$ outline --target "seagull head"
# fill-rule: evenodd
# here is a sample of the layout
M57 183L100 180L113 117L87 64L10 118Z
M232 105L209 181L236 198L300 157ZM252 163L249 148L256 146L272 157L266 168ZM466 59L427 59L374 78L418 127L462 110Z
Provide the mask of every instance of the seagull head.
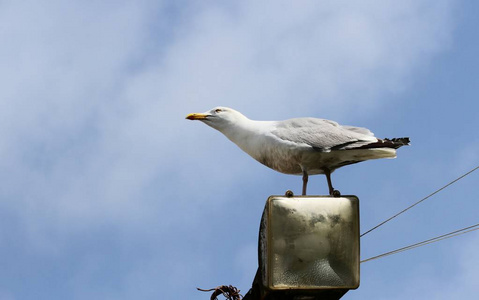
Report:
M222 131L227 128L231 127L246 119L246 117L239 112L233 109L225 107L216 107L204 113L192 113L187 115L185 119L193 120L197 120L201 121L209 126L218 130Z

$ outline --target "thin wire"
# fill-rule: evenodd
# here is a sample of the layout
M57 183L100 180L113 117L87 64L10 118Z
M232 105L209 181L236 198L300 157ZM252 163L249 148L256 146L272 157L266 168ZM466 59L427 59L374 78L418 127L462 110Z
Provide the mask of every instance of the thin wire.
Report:
M365 232L360 235L360 237L362 237L367 234L388 222L415 206L429 198L443 190L456 182L470 174L479 168L479 166L478 166L473 169L452 181L425 197L413 204L406 208L389 218L382 222Z
M479 223L474 225L461 229L433 238L417 243L404 247L388 252L360 261L360 263L363 263L372 260L391 255L416 248L419 247L436 242L449 238L450 238L470 232L477 230L479 230Z

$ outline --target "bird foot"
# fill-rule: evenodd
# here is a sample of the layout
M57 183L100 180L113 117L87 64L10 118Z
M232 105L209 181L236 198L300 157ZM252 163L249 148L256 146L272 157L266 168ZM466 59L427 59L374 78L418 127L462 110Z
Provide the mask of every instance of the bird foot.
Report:
M333 190L332 195L334 197L340 197L341 195L340 191L338 190Z

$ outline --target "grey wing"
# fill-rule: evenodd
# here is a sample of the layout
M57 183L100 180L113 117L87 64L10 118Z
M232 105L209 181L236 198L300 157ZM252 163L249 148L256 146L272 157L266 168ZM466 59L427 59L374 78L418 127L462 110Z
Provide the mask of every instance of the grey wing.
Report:
M333 121L323 119L309 118L298 118L279 122L277 123L276 128L272 133L277 137L281 139L296 143L306 144L319 151L326 152L333 150L341 150L358 148L373 142L377 142L377 140L368 129L349 126L342 126Z
M369 129L361 127L356 127L352 126L342 125L343 128L354 132L370 136L374 136L374 132L373 134Z

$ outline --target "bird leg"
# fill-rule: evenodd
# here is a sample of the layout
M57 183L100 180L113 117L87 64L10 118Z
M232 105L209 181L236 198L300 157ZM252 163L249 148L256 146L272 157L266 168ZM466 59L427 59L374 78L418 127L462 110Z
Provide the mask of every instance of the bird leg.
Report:
M303 170L303 181L302 194L303 196L306 195L306 192L308 180L308 176L307 172Z
M329 194L332 196L336 194L334 189L332 185L331 178L331 174L330 170L325 170L325 172L324 172L326 176L328 184L329 190ZM339 191L336 192L339 194Z

